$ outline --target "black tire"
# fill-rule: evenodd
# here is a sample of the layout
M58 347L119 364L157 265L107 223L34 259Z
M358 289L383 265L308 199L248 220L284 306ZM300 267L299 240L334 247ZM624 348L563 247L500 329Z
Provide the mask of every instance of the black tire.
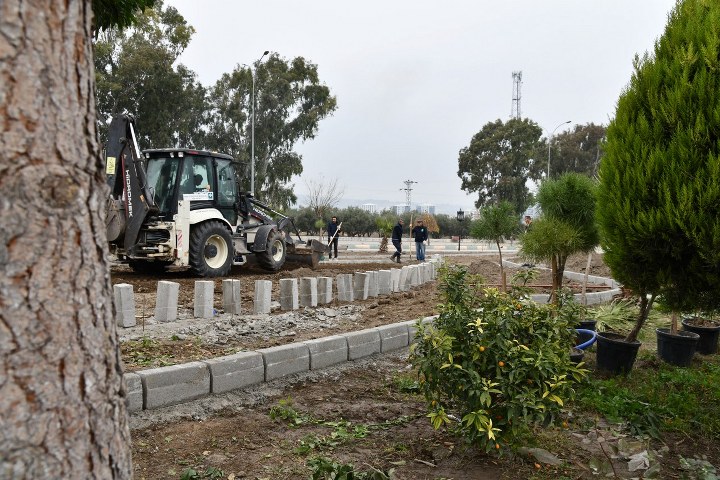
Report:
M133 260L129 260L128 264L133 271L137 273L144 274L163 274L172 263L167 262L155 261Z
M269 233L265 251L256 253L258 264L264 269L270 271L278 271L284 264L286 260L287 251L285 243L285 237L283 233L275 230L273 230Z
M218 277L228 275L232 266L234 251L231 234L225 225L216 221L208 221L192 228L189 252L189 260L190 266L195 273L202 277Z

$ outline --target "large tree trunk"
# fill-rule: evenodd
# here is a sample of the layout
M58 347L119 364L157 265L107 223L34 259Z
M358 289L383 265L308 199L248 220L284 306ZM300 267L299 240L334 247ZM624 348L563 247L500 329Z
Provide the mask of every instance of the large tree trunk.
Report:
M95 131L94 83L91 44L91 1L1 0L0 5L0 221L0 425L0 478L34 479L131 478L130 440L116 329L111 300L103 209L106 197Z

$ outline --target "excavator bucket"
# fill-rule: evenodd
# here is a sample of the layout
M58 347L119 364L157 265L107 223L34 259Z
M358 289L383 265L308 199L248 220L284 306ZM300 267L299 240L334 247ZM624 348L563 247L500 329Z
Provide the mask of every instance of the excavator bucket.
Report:
M295 262L310 266L313 269L317 268L322 254L329 251L329 247L323 243L315 239L304 242L298 241L288 250L287 259L289 261Z

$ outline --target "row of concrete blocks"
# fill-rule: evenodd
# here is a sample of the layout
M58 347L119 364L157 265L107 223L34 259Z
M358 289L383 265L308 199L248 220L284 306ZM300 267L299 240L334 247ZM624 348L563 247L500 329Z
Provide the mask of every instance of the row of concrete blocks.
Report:
M593 305L612 301L615 296L621 293L620 284L613 279L598 276L588 275L587 279L589 284L602 285L606 285L612 288L608 290L599 292L586 293L584 301L588 305ZM586 276L582 273L564 271L563 275L567 278L579 282L583 282ZM535 294L530 296L534 302L543 304L548 302L550 296L546 294ZM504 260L503 265L514 267L521 267L516 263ZM574 294L574 298L579 302L583 302L582 294Z
M350 302L407 290L415 286L434 280L437 276L440 258L435 258L422 264L405 266L400 269L382 270L338 275L336 279L337 299L343 302ZM304 277L299 279L293 278L279 280L280 292L279 304L282 310L293 310L302 307L312 307L333 302L333 282L331 277ZM179 283L160 280L157 291L155 313L155 320L160 323L177 320L178 310ZM115 305L118 325L122 327L131 327L136 325L133 285L128 284L116 284L114 288ZM215 285L213 281L196 281L194 295L194 318L212 318L215 313L213 302ZM222 283L222 307L225 313L240 314L241 310L240 279L224 279ZM271 310L271 300L272 284L271 280L255 280L253 314L269 314Z
M417 321L408 321L324 338L240 353L212 359L124 374L128 395L128 407L131 412L146 409L151 409L183 403L210 395L223 393L267 382L289 375L319 369L362 358L407 347L415 340ZM426 317L422 323L432 322L435 317Z

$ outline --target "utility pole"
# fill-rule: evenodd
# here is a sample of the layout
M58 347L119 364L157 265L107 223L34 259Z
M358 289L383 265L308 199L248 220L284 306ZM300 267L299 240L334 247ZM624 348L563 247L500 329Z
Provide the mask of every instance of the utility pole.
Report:
M406 204L410 209L411 205L411 193L413 189L411 184L415 184L419 182L409 180L405 180L403 183L406 185L405 188L401 188L400 191L405 191L406 195Z

